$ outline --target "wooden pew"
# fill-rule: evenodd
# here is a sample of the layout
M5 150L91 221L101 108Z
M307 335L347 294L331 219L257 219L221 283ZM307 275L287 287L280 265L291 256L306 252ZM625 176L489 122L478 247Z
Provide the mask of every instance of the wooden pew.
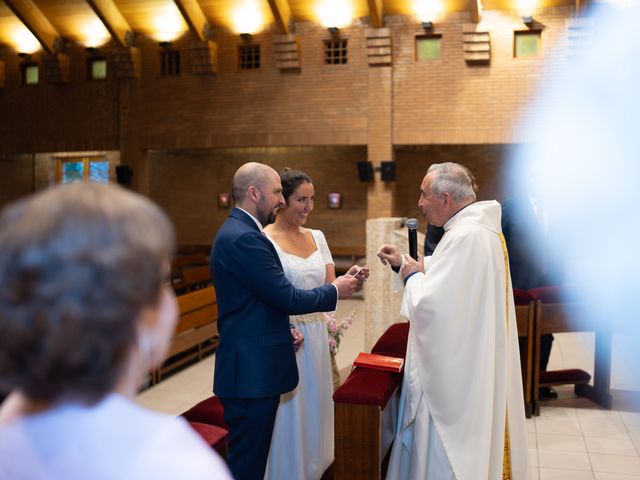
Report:
M536 298L535 346L533 394L536 415L539 414L539 404L538 391L540 387L573 384L575 393L586 397L605 408L610 409L612 404L612 398L610 394L611 359L611 331L577 316L573 314L573 305L563 297L563 290L559 287L540 287L528 291ZM586 372L580 369L570 369L554 371L540 372L538 356L540 345L540 335L552 333L564 333L566 332L595 332L595 350L593 386L589 385L591 376Z
M513 290L519 341L522 379L523 383L523 391L526 417L530 418L534 412L533 384L534 370L534 335L535 313L536 301L534 296L523 290L515 289Z
M204 266L207 270L208 273L209 265L209 261L206 255L202 252L197 252L191 254L174 257L171 261L171 279L172 285L176 294L186 293L192 290L192 284L198 284L198 278L193 278L195 272L187 273L187 276L190 276L189 282L185 281L184 276L185 272L195 268L200 272Z
M212 278L209 265L205 265L186 268L182 270L182 279L185 291L185 293L197 290L198 289L212 285Z
M206 352L214 350L218 343L217 319L218 313L215 291L213 287L208 287L182 295L177 297L180 314L179 321L171 345L167 359L161 367L156 370L154 377L154 381L160 381L165 373L194 360L200 360Z
M384 478L386 469L392 436L387 440L383 434L383 424L389 415L395 421L397 401L393 401L402 382L402 373L398 373L357 367L351 373L344 383L334 393L335 452L334 471L334 480L374 480ZM372 352L377 354L400 357L405 357L409 327L409 323L403 322L390 326L373 347Z

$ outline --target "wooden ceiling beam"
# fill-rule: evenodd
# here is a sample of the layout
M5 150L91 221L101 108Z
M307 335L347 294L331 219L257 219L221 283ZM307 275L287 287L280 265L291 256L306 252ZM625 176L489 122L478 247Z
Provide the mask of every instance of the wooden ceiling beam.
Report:
M471 15L471 21L475 23L479 23L481 21L483 5L481 0L469 0L469 7Z
M197 0L174 0L183 17L191 30L197 37L201 41L208 40L208 35L209 25L202 9Z
M43 13L35 4L32 0L4 0L6 4L12 11L37 39L47 53L53 53L58 49L61 43L61 38L59 34Z
M270 6L277 26L281 34L288 34L290 30L291 10L288 0L268 0Z
M123 47L127 46L132 41L128 38L132 37L132 30L128 23L113 0L85 0L96 14L115 40Z
M368 0L368 3L372 24L374 28L382 28L384 23L383 18L383 9L382 0Z

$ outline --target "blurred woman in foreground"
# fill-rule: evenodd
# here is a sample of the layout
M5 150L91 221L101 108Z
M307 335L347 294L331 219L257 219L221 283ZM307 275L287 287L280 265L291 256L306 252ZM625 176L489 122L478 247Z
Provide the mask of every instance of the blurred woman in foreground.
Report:
M0 479L179 479L231 478L224 464L183 420L143 409L133 401L142 377L164 359L177 322L177 305L168 281L169 257L173 249L174 233L168 218L151 201L112 185L80 183L55 187L8 206L0 218L0 390L11 392L0 409Z

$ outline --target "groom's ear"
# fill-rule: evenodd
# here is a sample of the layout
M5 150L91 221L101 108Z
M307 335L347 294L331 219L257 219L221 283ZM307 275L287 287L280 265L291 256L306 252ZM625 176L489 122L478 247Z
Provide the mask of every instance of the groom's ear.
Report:
M251 200L257 203L260 199L260 192L258 188L252 185L248 187L248 195Z

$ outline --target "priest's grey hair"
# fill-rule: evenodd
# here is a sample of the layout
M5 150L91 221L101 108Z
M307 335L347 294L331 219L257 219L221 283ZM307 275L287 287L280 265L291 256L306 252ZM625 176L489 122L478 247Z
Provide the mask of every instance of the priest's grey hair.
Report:
M474 191L474 183L472 175L466 167L452 162L437 164L433 164L428 168L427 173L436 172L435 178L431 182L430 187L432 192L438 197L447 192L456 203L471 202L476 201L476 195Z

